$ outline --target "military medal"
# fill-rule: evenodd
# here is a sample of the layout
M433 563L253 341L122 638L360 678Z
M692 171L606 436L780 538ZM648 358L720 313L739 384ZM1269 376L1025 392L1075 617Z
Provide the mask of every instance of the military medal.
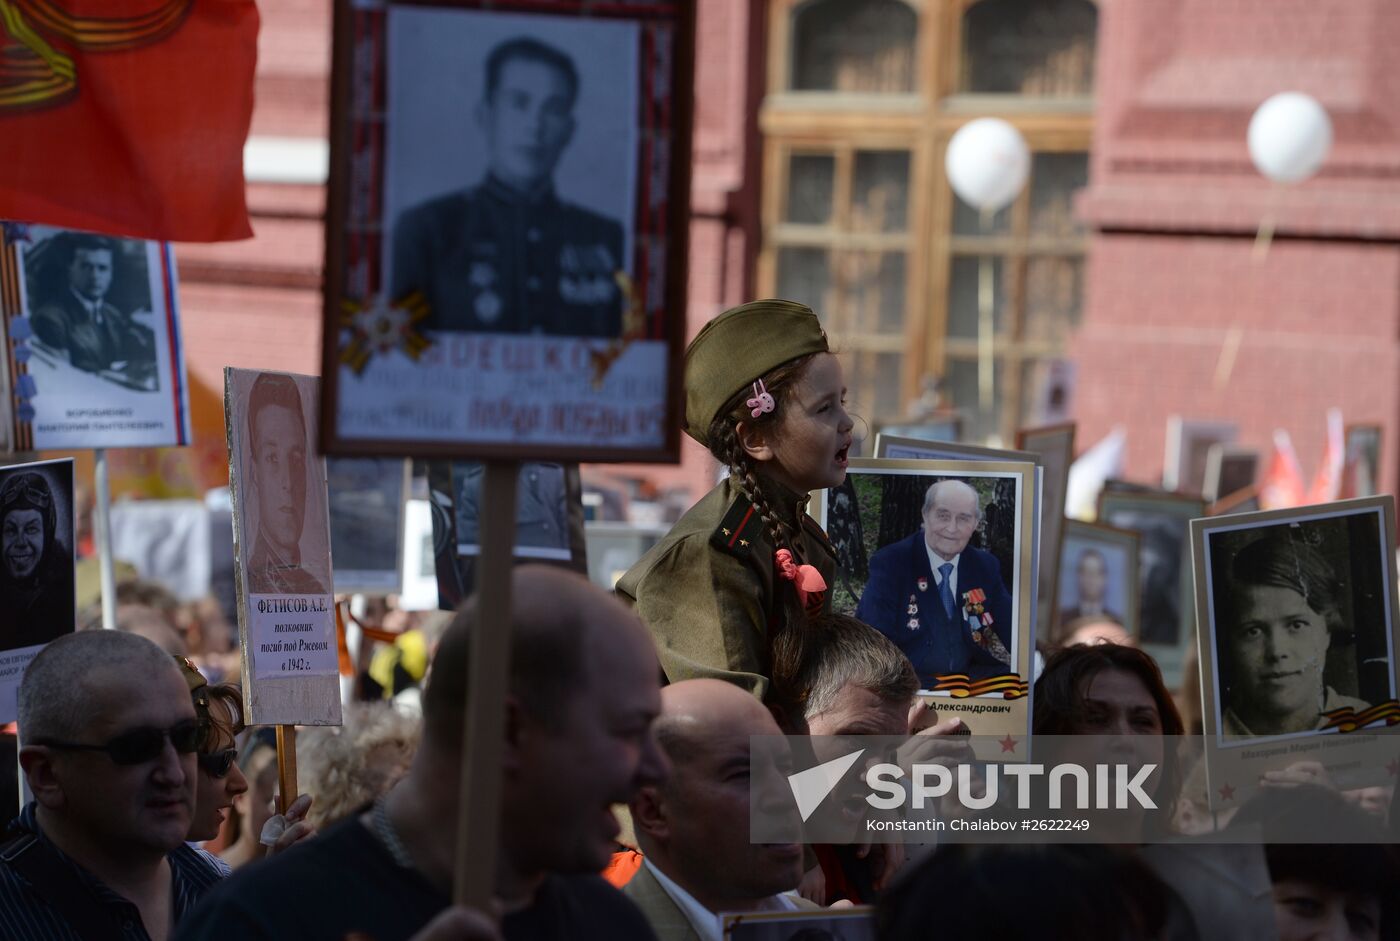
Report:
M920 577L917 582L917 585L920 592L926 592L928 588L928 579Z
M911 617L907 624L908 629L913 630L918 630L920 626L920 623L917 617Z

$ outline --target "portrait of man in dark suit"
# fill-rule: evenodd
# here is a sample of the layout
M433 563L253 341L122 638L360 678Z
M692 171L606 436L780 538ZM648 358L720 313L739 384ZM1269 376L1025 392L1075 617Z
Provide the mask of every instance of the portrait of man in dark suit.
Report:
M1103 553L1095 548L1084 548L1079 552L1075 564L1075 582L1076 592L1059 614L1059 625L1067 625L1082 618L1093 618L1109 620L1119 624L1124 624L1123 617L1108 604L1108 597L1110 585L1108 562Z
M327 586L302 566L301 547L306 514L309 443L301 396L293 377L264 372L256 377L247 398L247 451L251 464L244 499L257 506L257 526L247 567L249 591L255 594L329 594Z
M625 270L623 225L568 201L555 191L554 172L574 136L580 79L576 64L566 53L533 38L517 37L498 44L486 58L484 93L472 112L475 129L488 154L486 175L469 188L448 193L404 210L393 227L391 293L394 301L420 291L430 311L423 325L428 330L538 334L580 337L615 337L621 334L623 297L616 275Z
M902 649L914 665L924 688L931 688L939 675L964 673L973 680L1010 673L1012 598L1003 580L1000 564L992 553L968 545L983 518L978 491L961 480L940 480L929 487L923 500L923 527L910 536L877 550L869 561L869 576L855 616L881 631Z
M146 391L158 391L155 336L153 330L113 303L114 281L118 273L120 255L115 240L84 233L63 232L56 236L46 248L57 251L57 272L48 261L39 282L43 285L32 314L33 335L54 355L65 358L74 368L96 374L130 388ZM148 296L143 309L150 309Z

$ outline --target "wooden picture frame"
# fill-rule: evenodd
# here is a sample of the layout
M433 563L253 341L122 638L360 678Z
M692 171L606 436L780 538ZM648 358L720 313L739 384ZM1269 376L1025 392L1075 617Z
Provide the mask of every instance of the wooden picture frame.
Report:
M337 0L335 8L323 350L322 450L330 455L439 457L484 460L678 462L684 402L681 392L686 299L695 5L627 2L600 7L585 0L439 0L385 4ZM526 158L490 143L505 115L491 109L489 84L510 71L502 66L522 56L545 62L568 88L567 113L545 151ZM542 183L524 205L534 222L520 232L492 222L499 199L515 200L520 192L503 182L515 169ZM467 230L443 218L471 220L478 235L442 236ZM522 54L517 38L536 44ZM472 131L473 104L482 127ZM463 177L473 161L480 173Z
M1191 569L1189 550L1189 521L1205 516L1205 503L1198 498L1179 494L1147 493L1116 493L1106 491L1099 496L1097 522L1140 533L1139 598L1141 647L1156 660L1169 687L1175 690L1181 686L1187 656L1195 641Z

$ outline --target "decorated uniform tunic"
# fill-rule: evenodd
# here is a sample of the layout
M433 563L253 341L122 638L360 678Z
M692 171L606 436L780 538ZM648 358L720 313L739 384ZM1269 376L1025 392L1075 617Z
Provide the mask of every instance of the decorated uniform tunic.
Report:
M783 616L776 589L775 549L763 520L735 484L727 478L689 510L661 542L644 555L617 583L618 595L632 604L653 635L668 682L704 677L727 680L762 698L769 688L769 644L773 628ZM793 527L800 526L800 553L831 585L835 571L835 554L823 531L805 511L807 497L766 483L774 512L785 513Z

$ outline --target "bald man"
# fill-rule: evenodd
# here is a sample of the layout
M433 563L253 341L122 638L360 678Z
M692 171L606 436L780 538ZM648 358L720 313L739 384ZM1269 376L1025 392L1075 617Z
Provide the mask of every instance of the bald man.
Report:
M751 761L749 736L782 734L770 713L752 696L733 684L713 679L694 679L669 685L662 690L662 714L656 725L657 739L670 762L673 774L663 783L642 787L631 803L632 818L644 863L623 890L643 911L660 941L721 941L720 913L792 910L815 907L807 900L780 894L796 888L802 876L803 853L801 844L754 844L749 841ZM775 788L764 796L762 813L795 815L796 809L790 791ZM783 782L781 773L763 778Z
M889 637L911 659L924 689L935 687L941 674L966 674L973 680L1010 673L1012 599L995 556L968 543L983 520L979 497L972 487L959 479L944 479L928 487L923 506L923 527L909 537L879 549L869 560L870 575L857 608L857 617ZM982 590L981 614L973 610L972 592Z
M539 566L522 566L513 575L513 619L500 805L474 811L500 814L499 845L473 849L495 857L495 895L504 914L500 931L504 941L578 941L652 938L645 919L632 903L596 875L608 863L619 828L610 806L630 801L639 788L663 781L668 770L651 728L660 708L659 669L649 633L625 605L576 574ZM449 905L455 856L463 728L471 634L483 626L474 598L459 611L440 642L423 697L424 736L406 777L370 808L258 866L240 871L213 895L181 933L180 939L342 938L357 933L382 941L408 940Z

